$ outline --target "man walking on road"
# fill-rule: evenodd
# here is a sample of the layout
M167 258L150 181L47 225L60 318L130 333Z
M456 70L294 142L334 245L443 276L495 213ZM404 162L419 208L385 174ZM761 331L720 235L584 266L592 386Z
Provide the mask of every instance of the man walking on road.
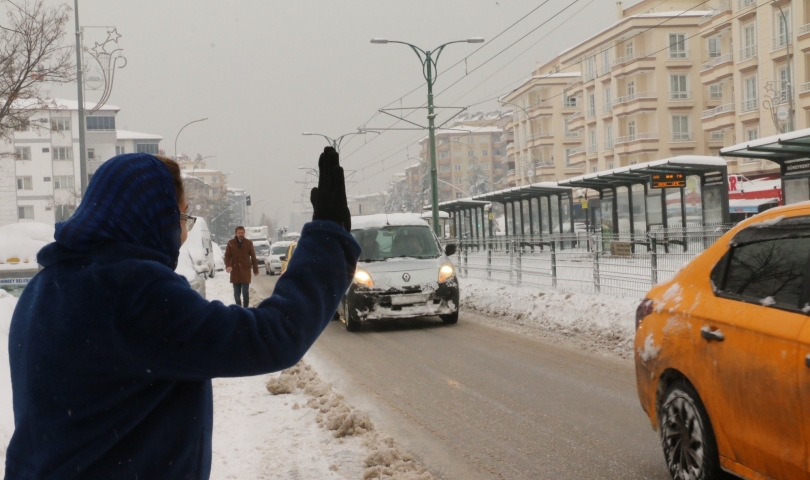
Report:
M228 242L224 257L224 262L226 267L226 271L230 274L230 282L233 283L235 303L246 308L249 306L249 285L251 281L251 265L254 276L259 274L257 257L251 240L245 238L245 230L243 226L237 226L235 230L235 237ZM240 291L241 293L242 303L240 303Z

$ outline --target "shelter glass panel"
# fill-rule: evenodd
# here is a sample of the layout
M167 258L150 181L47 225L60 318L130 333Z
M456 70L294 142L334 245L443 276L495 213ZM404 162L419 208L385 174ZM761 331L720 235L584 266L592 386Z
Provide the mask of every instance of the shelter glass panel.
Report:
M547 197L543 197L540 201L541 224L543 228L542 233L548 233L550 230L550 224L549 205Z
M562 228L562 232L569 233L571 232L571 214L569 200L569 195L564 193L561 197L562 204L561 207Z
M665 189L666 201L666 205L667 225L669 228L676 227L680 227L683 225L681 208L682 202L681 189L677 188L671 188L669 189Z
M810 200L810 179L806 178L800 178L796 179L784 180L785 191L784 195L786 204L791 204L800 202Z
M711 185L704 187L703 195L703 217L705 225L715 225L723 223L723 210L722 201L723 189L728 187L724 185Z
M513 233L519 235L523 231L522 218L521 218L519 202L510 202L511 206L513 210L514 214L510 219L510 220L514 218L514 227Z
M652 228L663 225L663 215L661 201L662 190L658 189L650 189L646 199L646 205L649 224L650 228Z
M695 175L687 177L684 203L685 201L686 215L687 226L698 226L702 225L702 207L703 205L700 176Z
M531 234L531 225L530 219L529 200L521 200L522 206L523 216L522 220L523 226L523 234Z
M641 184L636 184L632 186L633 206L633 227L635 232L646 232L647 226L645 207L645 197L644 186Z
M614 224L613 220L614 204L614 198L611 191L611 195L603 197L601 201L601 230L603 241L602 249L609 251L611 241L614 235Z
M551 233L560 233L560 220L559 203L559 199L557 195L552 195L549 197L551 205L550 211L551 223Z
M542 233L541 225L540 221L539 202L539 198L530 198L530 203L532 210L531 214L534 227L534 231L532 233L536 234L537 233Z
M618 216L618 232L630 232L630 216L629 195L629 191L627 187L619 187L616 189L617 197L616 205Z

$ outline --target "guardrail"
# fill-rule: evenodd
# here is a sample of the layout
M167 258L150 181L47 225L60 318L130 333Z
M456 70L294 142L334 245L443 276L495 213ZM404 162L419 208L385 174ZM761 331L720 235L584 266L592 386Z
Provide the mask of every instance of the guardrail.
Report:
M706 119L722 113L733 112L735 106L732 102L727 104L721 105L717 107L703 111L701 118Z
M726 53L713 58L708 61L703 63L701 67L701 71L709 70L721 64L729 62L733 62L733 53Z
M637 92L635 93L616 98L613 102L614 107L638 99L657 99L658 97L657 92Z
M630 135L622 136L615 139L615 144L620 144L627 143L638 140L657 140L659 137L657 132L641 132Z

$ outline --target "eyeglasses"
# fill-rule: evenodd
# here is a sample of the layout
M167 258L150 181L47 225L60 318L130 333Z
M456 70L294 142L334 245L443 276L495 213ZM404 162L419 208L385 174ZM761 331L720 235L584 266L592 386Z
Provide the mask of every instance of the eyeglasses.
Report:
M185 213L180 213L180 217L181 221L185 221L186 223L186 227L187 231L188 231L192 230L193 226L194 226L197 219L197 217L192 216Z

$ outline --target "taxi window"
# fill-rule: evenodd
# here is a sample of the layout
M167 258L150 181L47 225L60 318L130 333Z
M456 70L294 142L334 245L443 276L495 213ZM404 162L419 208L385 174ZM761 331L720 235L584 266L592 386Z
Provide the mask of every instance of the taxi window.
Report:
M732 240L731 249L715 267L712 272L711 277L713 288L721 296L784 309L803 311L810 314L810 308L806 305L810 300L810 271L810 228L794 218L787 221L761 225L754 225L742 231Z

